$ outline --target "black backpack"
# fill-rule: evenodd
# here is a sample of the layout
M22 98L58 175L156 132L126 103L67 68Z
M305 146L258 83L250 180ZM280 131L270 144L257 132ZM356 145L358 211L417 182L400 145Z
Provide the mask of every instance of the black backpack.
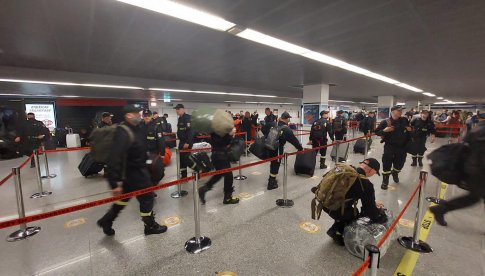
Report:
M439 180L448 184L460 184L465 179L464 166L465 161L468 155L470 150L468 146L464 144L460 143L451 144L445 145L435 150L427 156L429 160L431 170L431 174L439 179Z
M322 129L324 128L324 123L321 122L323 121L318 120L313 123L310 132L311 130L311 133L312 139L319 140L323 138L323 133Z
M334 133L335 132L340 132L344 130L344 119L340 117L336 117L333 121L332 125Z

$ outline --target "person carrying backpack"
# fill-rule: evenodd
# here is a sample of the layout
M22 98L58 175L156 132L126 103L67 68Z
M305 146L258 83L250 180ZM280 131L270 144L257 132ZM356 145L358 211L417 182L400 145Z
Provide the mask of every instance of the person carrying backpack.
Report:
M315 198L312 202L312 219L319 218L323 209L331 218L335 220L332 226L328 229L327 233L339 246L345 246L343 236L345 226L349 224L360 217L368 217L372 222L379 223L383 223L388 220L381 206L378 206L375 201L375 190L369 178L376 174L379 174L380 164L375 158L369 158L361 162L359 167L355 168L349 165L341 163L324 175L320 184L316 187L312 188ZM360 214L356 206L359 199L363 205Z
M332 125L333 131L335 138L335 140L340 141L344 140L344 137L347 132L347 121L344 117L344 112L341 110L337 112L337 117L333 119Z
M265 110L265 113L266 115L264 119L264 125L263 125L261 130L264 136L266 137L268 134L271 128L277 125L277 118L273 113L269 107L268 106Z
M152 182L147 167L147 146L145 134L139 125L143 121L140 112L142 109L132 105L124 106L124 121L121 125L116 127L111 146L107 163L108 182L112 189L113 195L118 195L144 189L152 186ZM165 233L168 227L159 225L155 220L155 215L153 211L154 199L154 193L146 193L136 197L139 202L141 219L144 223L144 235ZM115 235L115 231L112 227L114 221L129 202L130 198L114 202L106 214L96 222L107 236Z
M427 149L425 145L428 136L432 135L431 143L434 143L435 139L435 134L436 132L434 123L430 120L429 116L429 112L426 110L422 110L419 118L413 118L410 124L413 129L411 133L413 139L412 140L410 153L412 154L412 162L411 166L416 166L419 164L420 167L424 167L422 161L424 154Z
M277 146L275 150L268 149L269 158L275 157L284 153L284 147L286 142L290 142L299 151L304 150L301 144L295 136L292 130L288 126L291 117L288 112L285 111L281 116L277 126L270 129L267 135L267 141L271 135L272 137L272 132L277 131ZM270 166L270 175L268 181L267 190L272 190L278 188L277 180L276 178L279 171L280 163L281 159L271 161Z
M332 141L334 141L334 136L333 132L332 127L329 121L329 111L322 111L320 114L321 118L313 123L311 128L309 140L312 145L312 148L316 148L322 146L327 145L328 140L327 135L329 136ZM327 167L325 164L327 148L321 148L319 151L321 156L320 157L320 169L326 169Z

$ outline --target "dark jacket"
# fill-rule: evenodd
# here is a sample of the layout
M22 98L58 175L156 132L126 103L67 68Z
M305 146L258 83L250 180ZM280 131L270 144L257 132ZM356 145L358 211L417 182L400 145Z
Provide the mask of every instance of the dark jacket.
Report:
M333 119L332 123L332 127L334 134L337 133L341 133L346 134L347 132L347 121L342 114Z
M482 196L485 196L485 184L484 186L485 173L485 121L481 121L477 127L473 129L468 133L464 139L464 142L468 144L470 148L469 155L464 164L466 179L465 181L469 187L471 192L476 193Z
M231 135L227 134L222 137L214 133L211 133L211 140L208 142L210 143L212 148L212 152L222 152L227 153L232 142L233 138Z
M401 117L397 120L392 119L392 117L385 120L381 121L378 127L376 128L375 133L380 136L383 136L383 141L387 144L395 146L402 147L406 145L410 139L410 134L406 129L409 125L407 118ZM388 121L394 127L394 131L390 132L383 132L384 129L389 126Z
M436 133L435 124L430 120L423 120L420 118L416 118L412 120L410 124L413 129L412 132L412 136L415 138L421 138L429 136L430 134L434 134Z
M360 122L359 127L359 129L363 132L371 132L375 130L376 117L373 117L367 116Z
M281 128L280 135L279 143L280 153L282 153L284 149L286 142L288 142L291 144L300 151L304 149L303 148L301 144L296 137L293 132L284 121L279 121L277 126Z
M182 148L184 144L189 144L189 148L192 148L192 146L194 142L194 133L191 128L190 125L191 120L191 116L187 114L184 114L178 118L177 129L177 136L179 140L179 146L180 150Z
M110 152L110 158L107 164L108 181L111 187L114 188L118 186L117 183L126 179L126 178L130 179L130 174L136 174L142 170L146 170L147 152L147 145L144 131L138 126L134 126L128 123L122 123L129 127L134 136L134 141L131 143L129 136L125 129L118 127L115 133L114 138ZM124 185L137 185L138 183L129 182ZM148 179L140 179L139 181L150 180Z
M332 127L332 125L329 120L324 118L320 118L312 124L312 125L309 138L310 140L327 141L327 137L328 135L333 142L334 140L334 135Z
M251 131L252 122L251 118L248 118L244 117L242 121L242 131L246 132L249 137L251 133Z
M272 127L277 125L276 120L277 122L277 118L272 112L271 114L266 116L264 119L264 125L263 125L261 130L264 136L266 137L268 134L271 128Z
M152 154L162 154L162 156L165 152L165 144L162 131L161 126L157 124L155 120L151 120L147 125L145 122L140 123L140 127L144 133L147 143L147 150Z
M98 124L98 128L102 128L104 127L111 126L103 121L102 121Z

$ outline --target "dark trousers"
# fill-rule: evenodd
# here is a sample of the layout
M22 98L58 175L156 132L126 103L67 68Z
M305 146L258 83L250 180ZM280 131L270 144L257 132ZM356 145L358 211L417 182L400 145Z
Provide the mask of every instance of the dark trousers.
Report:
M127 168L127 178L123 185L123 192L126 193L139 190L153 186L152 184L148 170L145 168ZM147 194L140 195L136 197L139 203L140 211L141 216L147 216L151 215L154 203L154 193L145 193ZM127 205L131 198L127 198L116 202L113 204L124 207L117 207L121 210Z
M234 190L233 183L233 172L227 172L227 173L215 175L208 180L205 185L210 191L214 185L220 180L224 177L224 195L232 195ZM212 162L216 170L220 170L230 168L231 166L226 152L212 152Z
M345 226L346 226L355 220L359 217L359 214L351 207L353 206L347 206L343 215L338 211L334 211L329 213L329 216L335 220L334 223L329 230L330 231L335 232L338 234L343 235Z
M181 152L180 155L180 167L181 177L183 178L187 177L187 168L191 166L191 163L189 158L190 154L191 153Z
M383 174L390 174L394 171L395 172L400 172L403 167L406 160L406 150L405 146L397 146L385 143L384 148L384 153L382 158L383 166Z
M412 157L417 157L421 158L424 157L424 154L427 149L425 145L426 143L427 138L425 137L416 137L412 143L413 146L412 151Z
M316 148L322 146L327 145L327 140L323 140L324 139L320 140L312 140L312 148ZM321 148L319 151L322 158L325 158L326 156L327 148Z
M334 133L335 139L335 140L342 141L342 140L346 140L344 136L345 136L346 133L343 131L341 132L336 132Z
M436 207L438 209L444 213L455 210L466 208L471 206L477 203L481 200L485 200L485 196L480 196L474 193L468 193L468 194L458 197L452 199L440 204Z
M271 161L270 166L270 176L272 176L276 177L279 171L281 160L282 159L278 159L278 160ZM282 153L284 149L282 148L281 148L277 150L268 150L268 154L269 158L275 157Z

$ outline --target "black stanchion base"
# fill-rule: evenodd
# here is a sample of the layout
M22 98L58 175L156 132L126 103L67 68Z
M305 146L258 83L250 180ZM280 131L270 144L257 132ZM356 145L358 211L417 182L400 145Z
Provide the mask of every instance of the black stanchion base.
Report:
M16 241L25 239L36 234L40 232L41 228L36 226L32 227L28 227L24 230L18 230L8 236L6 240L9 242L14 242Z
M184 190L179 191L181 192L177 191L171 194L171 197L174 198L180 198L184 197L188 195L188 192Z
M279 199L277 200L276 201L276 205L282 208L290 208L294 206L294 204L293 200L285 199L287 200L283 199Z
M446 202L446 200L437 198L438 197L426 197L426 200L429 202L437 204L441 204Z
M211 246L211 239L207 237L202 236L199 238L193 237L185 243L185 250L193 254L197 254L210 248Z
M397 239L401 245L407 249L417 252L422 253L429 253L433 252L433 249L427 243L420 240L419 243L415 243L412 237L401 237Z
M41 198L48 196L52 194L52 192L46 191L45 191L41 193L36 193L30 196L30 198L34 199Z
M242 175L237 175L237 176L233 178L236 180L245 180L248 178L246 176Z
M57 175L55 174L48 174L50 175L42 176L40 177L43 179L51 179L57 177Z

